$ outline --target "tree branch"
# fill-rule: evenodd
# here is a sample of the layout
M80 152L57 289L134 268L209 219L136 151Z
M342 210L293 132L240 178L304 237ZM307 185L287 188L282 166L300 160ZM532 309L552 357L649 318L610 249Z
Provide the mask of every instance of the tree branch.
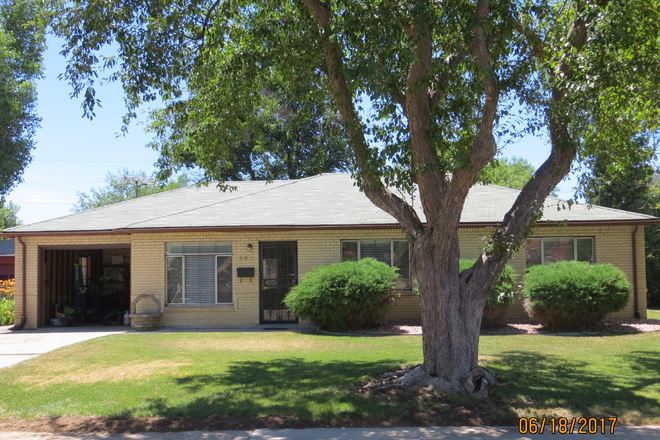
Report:
M409 131L415 179L418 185L420 193L420 200L429 223L439 220L447 213L442 210L442 201L446 184L444 172L440 169L437 151L431 143L429 98L428 93L428 84L432 54L432 41L431 28L426 17L422 15L416 19L412 25L404 25L404 31L414 45L415 59L410 66L406 81L405 105Z
M482 115L477 137L468 150L470 160L467 166L457 170L454 174L451 184L448 190L448 198L453 201L465 199L470 188L481 171L496 155L497 147L493 134L493 128L498 106L500 92L490 58L487 40L484 30L483 24L486 20L489 12L490 0L478 0L476 7L476 15L479 23L474 30L474 56L482 74L481 79L485 89L485 101L482 107Z
M371 153L365 139L361 122L354 108L352 96L345 77L340 45L333 38L333 33L331 25L331 11L328 5L318 0L304 0L305 4L315 18L321 30L323 47L328 76L333 92L335 100L348 134L351 146L356 156L356 161L362 175L363 190L369 199L379 208L393 216L410 236L416 237L422 234L424 229L422 224L414 209L410 205L387 189L383 184L378 173L370 165Z
M542 203L556 186L568 173L577 153L577 147L569 132L568 122L565 116L552 110L564 100L569 92L556 88L552 88L551 104L548 117L552 150L550 156L536 172L522 190L511 209L506 215L502 224L494 234L487 248L472 269L474 271L486 271L499 273L505 263L516 249L522 245L528 229L542 212ZM587 42L587 28L588 22L581 17L578 10L577 18L571 25L565 40L570 43L573 48L580 51ZM568 56L564 53L555 69L549 75L555 75L559 73L570 74L569 68L564 62Z
M445 94L441 86L442 85L449 81L449 74L443 75L437 74L431 84L431 87L428 92L429 108L432 109L436 107ZM452 73L457 68L467 55L465 52L460 52L449 55L445 60L449 71L448 73Z

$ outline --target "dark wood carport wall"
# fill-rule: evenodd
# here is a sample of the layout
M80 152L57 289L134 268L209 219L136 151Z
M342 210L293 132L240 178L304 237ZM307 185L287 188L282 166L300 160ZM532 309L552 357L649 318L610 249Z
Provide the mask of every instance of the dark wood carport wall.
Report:
M73 264L78 262L81 256L90 256L89 274L91 291L98 292L99 286L99 280L102 274L102 249L130 248L130 244L104 244L102 245L48 246L39 247L39 259L40 263L39 278L38 327L44 327L54 313L54 304L60 304L60 311L63 311L63 306L74 304L74 283Z

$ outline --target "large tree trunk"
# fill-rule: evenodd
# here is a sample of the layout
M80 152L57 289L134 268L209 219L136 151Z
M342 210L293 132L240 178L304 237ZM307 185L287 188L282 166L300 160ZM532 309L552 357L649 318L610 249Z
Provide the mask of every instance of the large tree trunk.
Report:
M437 389L456 392L466 392L479 396L487 396L487 390L494 382L494 377L478 365L479 330L488 290L493 283L492 278L477 281L472 279L474 275L470 269L461 275L459 271L459 248L457 228L449 228L443 231L438 228L430 228L414 242L412 266L419 287L422 315L424 363L420 370L402 382L406 385L432 386Z

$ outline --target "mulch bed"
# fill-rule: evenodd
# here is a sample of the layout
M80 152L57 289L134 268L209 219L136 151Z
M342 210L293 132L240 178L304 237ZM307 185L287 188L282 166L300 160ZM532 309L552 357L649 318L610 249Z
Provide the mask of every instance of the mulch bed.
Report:
M587 334L618 333L627 333L629 334L660 331L660 319L639 319L617 318L607 318L599 325L584 329L580 333ZM409 320L405 321L397 321L388 323L380 327L372 329L367 329L345 332L351 334L386 335L422 335L422 329L420 321ZM549 332L544 330L542 326L528 319L510 319L504 327L486 331L482 331L482 335L507 334L556 334L556 332Z

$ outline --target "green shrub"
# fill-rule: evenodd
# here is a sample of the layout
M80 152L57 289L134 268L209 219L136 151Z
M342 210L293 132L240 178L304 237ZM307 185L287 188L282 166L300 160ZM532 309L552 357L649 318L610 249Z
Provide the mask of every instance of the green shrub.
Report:
M505 265L498 279L492 289L490 289L489 294L482 317L481 329L494 329L502 327L506 324L505 315L507 306L513 302L513 295L518 291L517 278L517 274L510 265ZM476 260L462 259L459 262L459 268L461 272L472 267Z
M506 305L512 303L514 298L513 296L518 290L516 281L518 276L511 266L505 265L498 279L492 289L490 289L488 299L486 305ZM476 260L461 259L459 263L459 269L461 272L472 267Z
M609 264L592 264L585 262L568 261L530 267L525 279L525 287L522 294L526 297L525 308L530 317L538 321L545 327L552 330L576 330L599 322L606 314L618 311L624 308L628 301L630 292L630 284L621 270Z
M291 290L284 300L287 307L300 318L309 320L325 329L332 330L346 330L359 328L364 326L380 324L393 302L395 282L398 276L396 269L370 258L366 258L359 261L338 263L327 266L320 266L307 273L301 282Z
M15 290L15 283L13 279L4 281L0 280L0 326L10 325L14 324L14 318L15 300L14 296Z

